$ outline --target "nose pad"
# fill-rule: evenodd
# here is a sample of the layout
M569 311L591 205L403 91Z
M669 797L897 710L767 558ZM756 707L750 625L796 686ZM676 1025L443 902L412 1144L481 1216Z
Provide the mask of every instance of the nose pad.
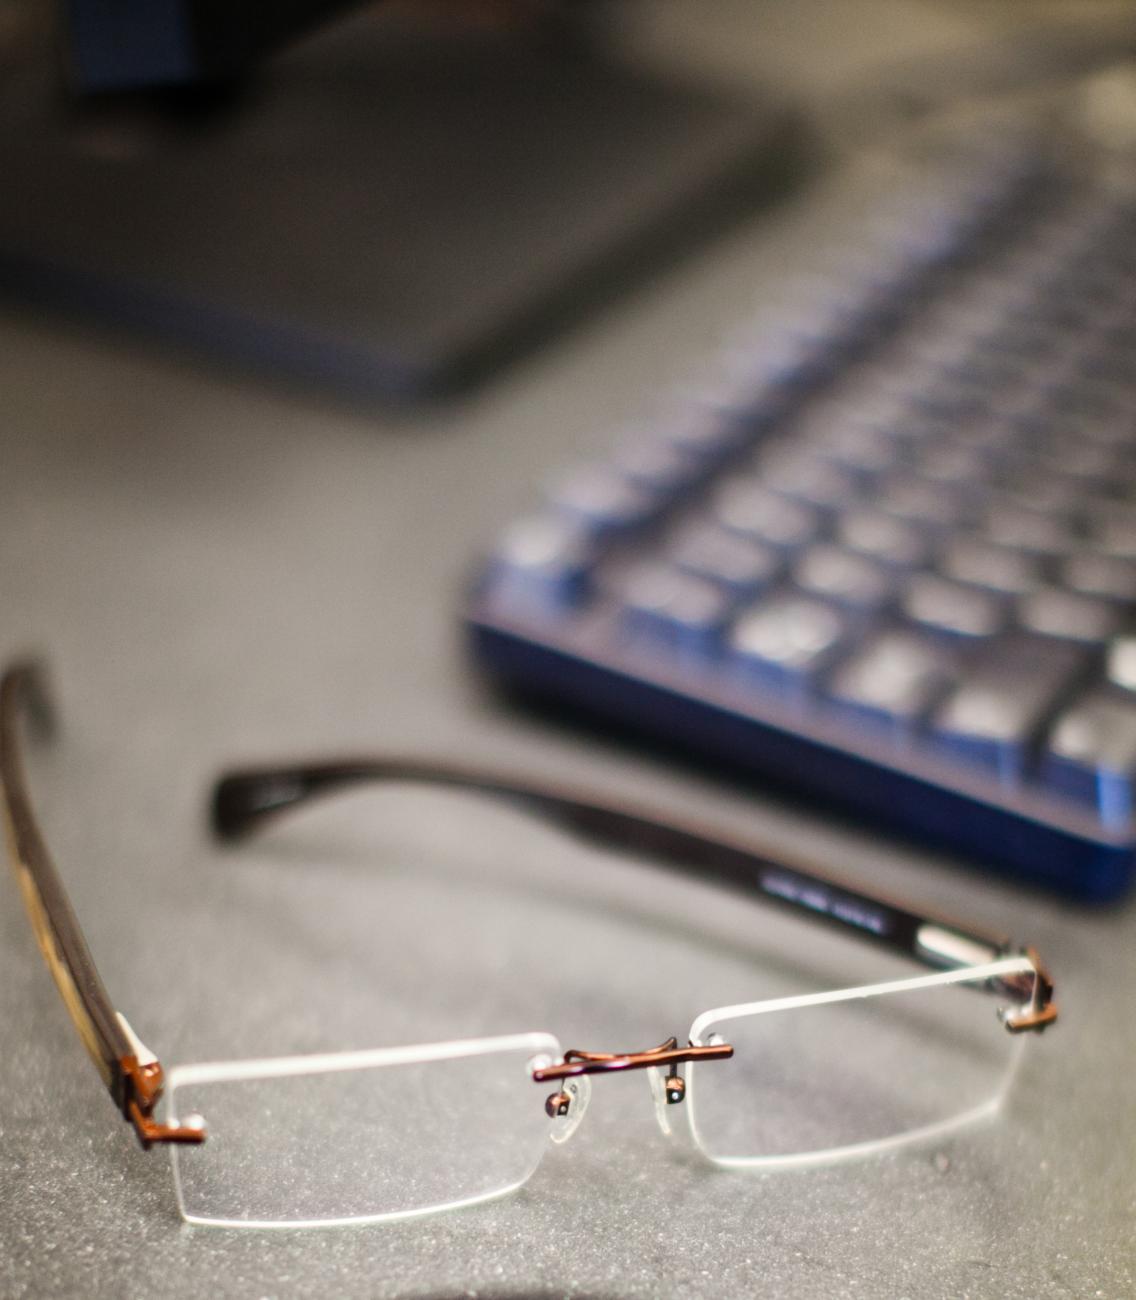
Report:
M583 1118L591 1098L591 1080L586 1074L563 1081L562 1095L567 1098L567 1103L559 1106L552 1119L551 1137L553 1142L561 1144L567 1141L576 1130Z
M664 1136L670 1137L673 1131L668 1111L668 1102L663 1071L659 1067L651 1066L646 1071L651 1093L654 1103L656 1119L660 1130Z

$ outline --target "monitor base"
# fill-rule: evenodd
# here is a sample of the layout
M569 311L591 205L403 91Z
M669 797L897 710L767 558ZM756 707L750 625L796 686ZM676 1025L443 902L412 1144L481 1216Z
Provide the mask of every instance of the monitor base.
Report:
M66 106L41 61L34 75L10 77L0 93L0 291L295 378L365 397L423 397L464 388L717 225L785 185L790 116L784 108L739 103L607 63L588 53L496 33L409 33L359 14L265 65L255 81L222 101Z

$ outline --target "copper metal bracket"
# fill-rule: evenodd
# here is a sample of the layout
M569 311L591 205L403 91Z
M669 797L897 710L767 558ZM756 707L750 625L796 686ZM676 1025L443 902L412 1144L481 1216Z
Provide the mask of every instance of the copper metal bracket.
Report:
M1008 1032L1015 1034L1026 1032L1041 1032L1058 1019L1058 1009L1053 1000L1054 986L1035 949L1031 947L1025 949L1023 954L1033 963L1035 973L1031 987L1023 990L1031 995L1030 1004L1019 1011L1007 1010L1000 1016ZM1021 989L1022 976L1010 976L1003 982L1012 989Z
M546 1112L550 1118L564 1117L568 1115L573 1100L570 1094L564 1091L560 1091L549 1095L545 1103Z
M1050 1004L1036 1010L1028 1010L1016 1015L1010 1013L1002 1016L1003 1023L1008 1032L1015 1034L1026 1032L1040 1032L1056 1021L1058 1015L1057 1006Z
M191 1120L175 1124L160 1123L152 1118L152 1111L161 1095L164 1081L162 1067L157 1061L140 1062L136 1056L125 1056L120 1061L125 1087L123 1115L133 1126L143 1148L147 1150L156 1143L173 1143L200 1144L206 1139L204 1123Z
M572 1049L565 1052L562 1062L533 1070L534 1082L540 1083L587 1075L673 1065L690 1061L729 1059L733 1054L734 1048L726 1043L704 1046L689 1045L679 1048L677 1038L671 1037L656 1048L640 1052L616 1054L587 1052Z
M668 1105L680 1104L685 1099L686 1091L686 1083L682 1076L673 1073L664 1080L664 1095Z

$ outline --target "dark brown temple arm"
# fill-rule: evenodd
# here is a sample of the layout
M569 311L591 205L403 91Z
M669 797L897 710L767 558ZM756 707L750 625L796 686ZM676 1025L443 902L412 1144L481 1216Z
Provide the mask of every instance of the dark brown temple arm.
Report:
M114 1102L146 1146L156 1141L200 1141L203 1134L158 1124L151 1116L162 1089L162 1069L156 1059L137 1041L113 1005L99 975L69 899L42 836L30 797L22 757L21 732L24 717L50 731L52 715L44 670L36 661L24 661L11 666L0 680L0 790L8 853L41 951L82 1040Z
M357 758L338 761L235 771L221 778L214 789L213 820L218 835L232 839L254 832L269 818L355 784L379 781L421 782L467 789L520 804L602 845L645 852L661 863L752 892L793 911L856 934L933 967L962 966L991 960L1012 950L1006 938L981 934L910 910L897 903L866 894L836 879L765 857L749 847L709 836L701 828L659 821L655 815L632 807L606 804L578 791L535 784L518 777L455 764L399 758Z
M980 933L950 920L919 913L895 901L873 896L827 874L768 858L749 846L710 836L700 827L664 821L651 811L609 803L583 792L476 767L416 758L360 757L339 760L236 770L220 778L214 789L212 809L214 829L223 838L236 839L256 831L270 819L351 786L381 781L419 782L471 790L519 804L600 845L644 852L661 864L749 892L799 914L854 934L936 969L978 965L1018 951L1030 957L1037 979L1005 978L1012 993L1028 998L1028 1006L1004 1022L1011 1032L1040 1031L1056 1020L1052 983L1033 949L1018 949L1005 937Z

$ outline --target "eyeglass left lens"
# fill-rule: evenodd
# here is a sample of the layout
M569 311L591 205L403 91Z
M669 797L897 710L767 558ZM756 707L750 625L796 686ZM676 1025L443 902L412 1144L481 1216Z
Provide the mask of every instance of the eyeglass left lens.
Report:
M201 1146L171 1148L179 1206L188 1222L240 1226L330 1224L391 1219L451 1208L499 1195L525 1183L537 1166L550 1136L543 1091L531 1081L535 1058L558 1059L561 1050L551 1035L525 1035L412 1048L183 1067L170 1071L167 1101L170 1117L203 1116L209 1136Z

